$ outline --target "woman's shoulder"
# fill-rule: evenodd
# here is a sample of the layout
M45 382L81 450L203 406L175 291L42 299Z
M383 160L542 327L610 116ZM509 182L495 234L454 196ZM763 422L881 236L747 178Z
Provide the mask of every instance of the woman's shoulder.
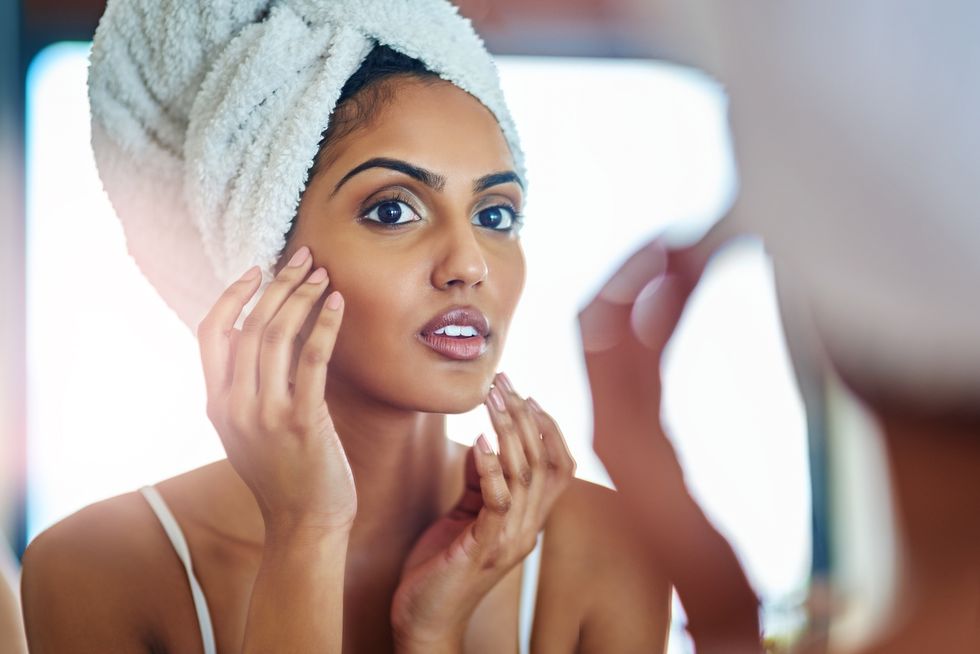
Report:
M86 640L123 651L135 651L135 646L144 640L155 598L159 598L159 563L167 554L153 524L155 519L146 501L135 491L92 504L53 525L34 538L25 552L22 563L22 597L25 620L32 651L57 651L62 647L84 646Z
M31 541L25 553L23 564L25 572L61 580L86 576L107 580L117 576L128 578L129 570L148 562L160 563L162 556L176 556L162 524L142 491L133 491L90 504L47 528ZM194 528L199 514L211 511L212 498L229 496L222 462L217 462L184 473L157 483L154 487L183 529Z
M24 556L25 568L37 560L44 563L46 571L57 565L71 567L77 561L96 567L101 563L110 564L111 571L119 570L129 563L138 561L143 556L155 557L170 547L164 531L149 502L142 492L135 490L90 504L47 528L31 541ZM165 504L183 503L184 496L206 487L215 476L214 471L219 464L210 464L162 481L155 485L166 496Z
M586 480L575 478L557 501L550 515L545 532L564 543L563 550L605 558L610 551L635 550L640 541L634 524L615 490Z
M32 540L25 553L23 560L25 575L35 574L39 577L66 580L87 577L105 579L110 578L128 564L138 562L142 555L153 556L157 539L151 537L151 527L155 519L147 502L138 492L128 492L87 506L47 528Z
M62 651L66 648L76 651L153 651L170 650L159 642L161 635L172 631L166 624L196 618L174 614L186 603L173 601L189 594L186 574L162 525L145 497L137 490L91 504L47 528L32 540L25 552L22 563L22 591L25 619L32 651ZM207 473L207 466L159 483L168 501L186 488L195 486Z
M565 644L579 651L654 651L665 642L670 616L670 584L659 566L643 543L637 527L614 490L580 479L574 479L550 513L543 540L538 605L535 621L536 641L550 643L561 639L560 634L575 634L577 641Z

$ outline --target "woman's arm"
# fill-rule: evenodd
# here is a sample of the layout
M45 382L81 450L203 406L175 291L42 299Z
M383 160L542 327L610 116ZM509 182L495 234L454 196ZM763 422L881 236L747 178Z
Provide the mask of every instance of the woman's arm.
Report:
M233 326L260 284L256 267L227 289L200 326L199 337L208 395L208 415L218 432L231 463L255 497L265 524L265 548L249 605L242 652L300 651L341 652L342 644L344 576L348 538L356 513L356 496L352 473L324 398L329 363L343 314L343 299L336 291L323 298L329 280L323 267L311 272L312 255L303 245L270 284L238 332ZM294 383L289 382L297 344L306 325L310 329L297 354Z
M287 533L267 534L264 552L251 596L243 648L243 652L310 651L341 651L344 577L348 539L345 533L332 533L293 531ZM325 644L333 649L324 649Z

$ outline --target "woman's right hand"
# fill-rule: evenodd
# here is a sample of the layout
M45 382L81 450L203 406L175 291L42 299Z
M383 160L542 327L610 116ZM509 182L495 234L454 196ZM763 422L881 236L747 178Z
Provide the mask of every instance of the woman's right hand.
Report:
M258 288L261 275L255 266L228 287L199 326L198 333L207 389L208 416L216 428L231 464L255 496L268 533L304 531L349 532L356 513L356 492L350 466L334 426L324 396L328 367L343 313L343 297L336 291L321 299L330 282L324 267L310 272L313 262L309 248L302 246L276 276L238 330L233 325ZM308 319L314 319L309 334L299 349L293 385L289 379L297 342Z

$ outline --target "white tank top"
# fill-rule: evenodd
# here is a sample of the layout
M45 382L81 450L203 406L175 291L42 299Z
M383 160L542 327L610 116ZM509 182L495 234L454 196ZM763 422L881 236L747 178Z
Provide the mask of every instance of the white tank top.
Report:
M204 654L216 654L216 649L213 628L205 596L194 572L190 552L181 528L162 497L154 486L145 486L139 490L149 504L161 524L184 567L189 583L202 637ZM531 632L540 564L542 537L539 533L536 545L524 562L520 600L519 631L520 654L529 654Z

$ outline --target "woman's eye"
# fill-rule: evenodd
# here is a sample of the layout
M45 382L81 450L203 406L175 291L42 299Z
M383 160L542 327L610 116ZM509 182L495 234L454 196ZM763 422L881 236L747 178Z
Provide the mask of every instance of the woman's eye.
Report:
M510 208L503 206L494 206L479 211L474 217L472 221L474 225L501 231L509 231L515 227L516 217L515 212Z
M366 219L388 225L405 224L419 220L417 213L413 210L411 206L404 202L395 200L387 200L376 205L363 216Z

